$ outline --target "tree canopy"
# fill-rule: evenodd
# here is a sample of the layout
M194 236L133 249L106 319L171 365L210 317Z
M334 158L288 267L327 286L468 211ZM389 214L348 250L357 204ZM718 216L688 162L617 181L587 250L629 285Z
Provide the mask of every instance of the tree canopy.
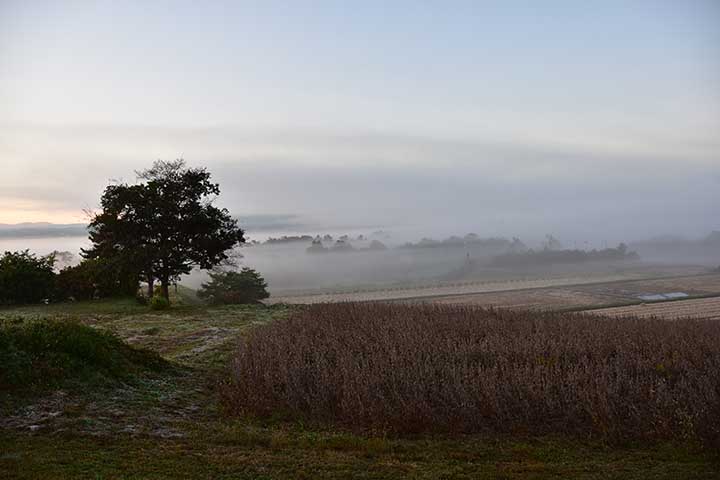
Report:
M51 297L54 283L54 270L55 256L51 255L39 257L26 250L18 252L5 252L0 257L0 304L13 304L36 303Z
M102 211L93 216L89 228L92 247L82 252L88 258L115 259L147 280L150 293L155 279L161 283L163 297L168 298L170 283L195 268L210 269L228 259L228 252L235 246L244 242L244 232L226 210L213 205L214 200L220 192L219 185L212 182L210 173L205 168L188 168L183 160L155 162L150 169L137 173L139 182L131 185L123 183L108 185L101 198Z
M267 284L262 276L256 271L246 267L239 271L229 271L209 272L210 282L202 284L201 288L198 292L198 297L206 299L211 303L222 304L235 304L256 303L270 296L267 290Z

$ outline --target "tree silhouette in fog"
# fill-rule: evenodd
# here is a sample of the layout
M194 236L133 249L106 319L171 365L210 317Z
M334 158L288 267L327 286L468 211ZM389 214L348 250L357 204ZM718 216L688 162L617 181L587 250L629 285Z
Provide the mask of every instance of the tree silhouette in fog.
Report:
M218 184L212 182L210 173L204 168L188 168L182 159L173 161L156 161L150 169L137 173L140 182L132 185L124 184L108 185L101 198L102 211L92 217L89 228L92 247L82 252L86 258L111 258L137 271L148 283L148 291L151 296L155 279L161 283L162 296L169 298L169 285L194 268L210 269L228 259L229 250L245 241L243 231L227 210L214 207L213 201L220 192Z

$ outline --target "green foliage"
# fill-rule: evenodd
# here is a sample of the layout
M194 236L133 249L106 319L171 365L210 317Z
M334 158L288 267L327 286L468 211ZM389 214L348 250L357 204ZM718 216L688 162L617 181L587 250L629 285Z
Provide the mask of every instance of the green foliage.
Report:
M167 299L169 284L183 274L187 274L195 267L209 269L228 259L227 251L244 240L243 231L226 209L220 209L212 205L212 197L219 195L219 185L210 181L210 173L202 168L186 168L183 160L171 162L156 161L151 169L138 173L139 178L145 182L133 185L117 184L108 186L101 199L102 211L92 219L89 228L92 247L83 253L89 258L115 259L147 280L159 279L163 289L162 293Z
M54 279L54 268L55 259L53 255L39 257L26 250L18 252L6 252L0 258L0 304L14 304L37 303L51 296Z
M134 349L110 333L97 330L75 322L44 320L18 320L0 320L0 390L46 386L56 386L69 379L91 380L123 379L141 370L159 368L164 363L156 354Z
M244 268L239 272L235 271L219 272L210 272L209 275L211 279L209 283L203 284L198 292L198 297L206 299L211 303L220 304L239 304L256 303L261 300L269 297L267 290L267 284L261 275L253 269L248 268Z
M98 258L96 259L85 259L78 265L64 268L58 275L56 281L56 299L65 300L71 297L77 300L86 300L96 298L103 298L136 295L139 281L137 273L127 269L116 259L108 259Z
M154 295L149 302L151 309L156 310L165 310L170 308L170 303L168 299L161 295Z

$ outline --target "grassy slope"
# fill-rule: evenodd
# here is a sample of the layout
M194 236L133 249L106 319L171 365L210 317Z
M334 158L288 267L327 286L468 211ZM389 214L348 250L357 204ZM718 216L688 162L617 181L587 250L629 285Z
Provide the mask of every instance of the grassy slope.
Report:
M0 411L0 478L445 478L623 478L716 478L720 465L713 452L704 452L690 445L672 444L610 448L598 443L559 438L448 438L432 437L397 439L359 437L338 432L311 430L300 425L272 422L268 424L224 418L218 410L213 387L236 337L256 325L288 314L284 307L203 307L186 298L184 304L168 312L152 312L129 301L94 302L0 310L0 316L77 318L89 325L114 332L130 343L155 350L179 367L165 374L120 387L105 387L83 391L55 391Z

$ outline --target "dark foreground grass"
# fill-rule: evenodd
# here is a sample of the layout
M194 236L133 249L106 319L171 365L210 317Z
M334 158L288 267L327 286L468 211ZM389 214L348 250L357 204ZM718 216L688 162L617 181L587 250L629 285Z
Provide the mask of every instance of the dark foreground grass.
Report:
M597 480L668 479L717 479L720 463L711 453L678 444L660 444L641 446L609 447L603 444L550 437L527 439L508 438L492 439L471 437L450 439L437 438L393 439L272 428L260 429L226 422L222 424L203 425L203 432L191 433L187 438L170 440L136 437L91 438L68 435L48 436L0 435L0 478L35 479L388 479L404 478L425 479L593 479Z
M614 319L583 315L498 311L462 306L351 303L319 305L300 311L290 318L257 328L242 344L232 362L232 374L223 391L225 404L232 413L265 416L283 414L290 418L344 426L355 430L400 433L434 432L512 434L567 434L615 441L683 438L720 446L720 323L709 321L672 321L632 318Z

